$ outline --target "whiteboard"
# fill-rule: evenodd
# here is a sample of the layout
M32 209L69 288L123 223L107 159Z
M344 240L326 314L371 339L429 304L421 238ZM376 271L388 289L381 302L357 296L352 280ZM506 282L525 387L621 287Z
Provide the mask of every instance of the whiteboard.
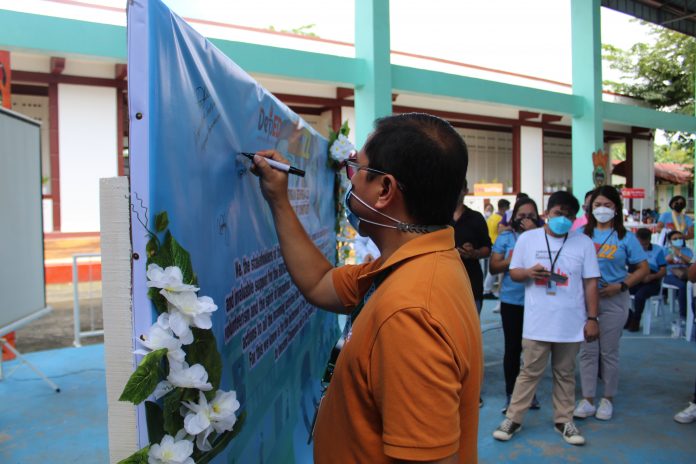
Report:
M0 336L18 328L46 312L42 210L40 124L15 112L0 108Z

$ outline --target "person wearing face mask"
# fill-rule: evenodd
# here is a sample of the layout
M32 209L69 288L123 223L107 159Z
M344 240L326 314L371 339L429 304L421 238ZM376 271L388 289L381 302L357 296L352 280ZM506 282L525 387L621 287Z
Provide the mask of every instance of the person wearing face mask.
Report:
M613 400L618 388L619 362L619 344L629 312L630 302L629 289L643 280L649 272L647 256L634 234L625 230L622 218L622 204L619 192L612 186L607 185L596 188L590 200L591 212L587 225L580 231L593 240L601 272L599 295L599 322L600 336L598 341L583 342L580 353L580 373L583 398L574 411L574 417L585 418L593 416L601 420L610 420L613 415ZM600 366L603 386L603 396L597 407L594 403ZM629 274L627 266L634 266L634 271Z
M369 236L379 248L380 257L370 263L334 267L306 233L289 200L287 173L271 168L266 159L290 164L278 151L257 152L252 169L260 178L260 188L270 208L284 262L293 282L308 302L319 308L350 315L340 346L336 348L322 380L325 393L319 403L313 434L315 464L387 463L391 462L476 463L477 459L478 406L483 367L480 324L467 274L455 245L455 234L450 222L467 172L468 156L464 140L448 122L429 114L411 113L380 118L359 153L344 163L351 187L345 198L349 221L359 234Z
M494 213L494 208L492 203L486 203L486 205L484 207L484 218L487 219L493 215Z
M501 306L500 311L504 336L504 352L503 367L505 380L506 402L502 411L504 415L507 410L520 369L520 358L522 350L523 319L524 313L524 284L512 280L508 271L514 248L518 238L522 233L537 228L539 224L539 216L536 202L530 198L523 198L516 202L512 212L511 229L500 234L493 246L490 264L490 273L495 274L504 273L502 280L500 294ZM531 409L539 409L539 404L535 396L532 402Z
M694 223L692 219L684 213L687 203L686 198L680 195L676 195L670 199L669 206L671 211L662 213L659 217L656 230L660 233L665 228L669 231L676 230L682 233L686 241L694 238Z
M666 258L667 266L667 274L663 283L678 287L677 296L679 302L680 316L683 321L686 317L687 306L686 297L686 291L687 269L693 258L693 253L685 244L684 237L682 233L675 229L667 234L666 238L667 244L667 254Z
M589 190L591 191L586 192L582 206L582 215L578 217L574 220L573 225L571 228L571 231L574 231L586 225L587 224L590 207L590 200L593 190Z
M652 232L646 228L641 228L636 231L636 236L645 252L648 257L649 273L642 281L629 289L630 294L634 296L634 311L630 311L629 315L625 328L632 332L638 332L640 329L640 323L645 304L648 298L659 294L662 280L665 276L666 272L666 265L665 252L662 246L651 243ZM629 266L629 271L633 272L632 266Z
M551 355L553 387L554 428L568 444L583 445L586 441L575 425L572 416L575 400L575 360L582 340L594 340L599 334L597 319L597 279L600 273L592 241L582 234L568 233L579 208L578 201L569 192L557 191L549 197L546 214L548 221L544 226L523 233L517 238L509 268L510 278L524 284L524 318L522 343L524 364L516 380L506 417L492 435L496 440L507 441L520 431L523 418L532 403L536 388L543 375Z

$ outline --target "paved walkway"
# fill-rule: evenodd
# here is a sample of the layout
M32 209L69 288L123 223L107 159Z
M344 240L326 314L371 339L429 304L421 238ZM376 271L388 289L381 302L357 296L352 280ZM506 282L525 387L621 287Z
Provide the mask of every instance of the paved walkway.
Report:
M669 338L665 327L659 327L659 321L651 336L627 335L622 340L622 374L620 392L615 401L615 418L608 422L589 419L577 422L588 442L583 448L567 445L553 429L550 400L551 380L548 371L538 390L543 409L528 412L522 431L508 443L496 442L490 435L503 417L500 411L504 398L502 367L502 331L494 329L484 333L486 369L479 433L479 457L482 464L517 463L696 463L696 424L680 425L672 420L673 414L685 407L690 400L696 375L696 344ZM108 463L107 425L103 355L103 345L95 345L81 348L69 348L32 353L28 357L61 387L63 392L56 394L24 366L0 383L0 464L77 463ZM481 322L495 322L499 316L491 311L496 302L486 302ZM5 372L17 363L13 362L4 364Z

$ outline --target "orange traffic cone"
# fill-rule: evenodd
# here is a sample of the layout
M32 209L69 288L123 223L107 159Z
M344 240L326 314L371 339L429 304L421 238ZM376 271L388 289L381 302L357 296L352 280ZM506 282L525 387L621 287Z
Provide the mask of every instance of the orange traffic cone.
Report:
M14 359L15 357L14 353L7 349L3 345L2 350L2 360L5 361ZM15 347L15 332L12 332L2 337L12 346Z

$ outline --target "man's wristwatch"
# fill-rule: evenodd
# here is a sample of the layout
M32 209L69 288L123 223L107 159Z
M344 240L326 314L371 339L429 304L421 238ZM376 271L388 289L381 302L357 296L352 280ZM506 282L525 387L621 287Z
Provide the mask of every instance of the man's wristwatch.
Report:
M593 321L598 322L598 317L594 316L588 316L587 319L589 321Z
M620 288L621 292L624 292L628 290L629 288L627 284L623 281L620 284Z

